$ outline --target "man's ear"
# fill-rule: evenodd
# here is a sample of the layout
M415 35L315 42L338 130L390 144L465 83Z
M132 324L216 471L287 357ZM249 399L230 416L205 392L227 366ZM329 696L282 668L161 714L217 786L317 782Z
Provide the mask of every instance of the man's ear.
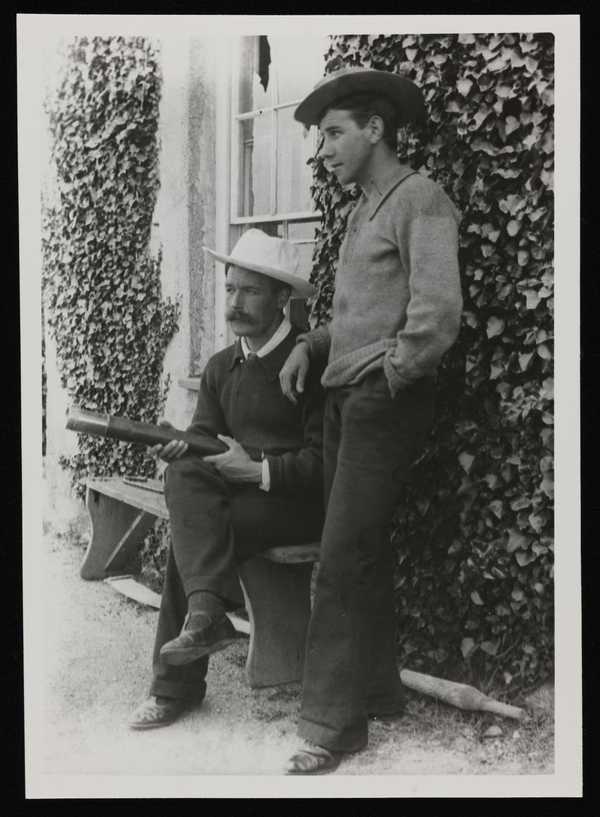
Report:
M285 306L289 300L291 295L291 288L286 286L278 290L277 297L277 301L279 308L283 310Z
M382 140L385 132L385 126L382 117L374 113L370 118L367 124L367 131L369 140L373 144L375 144Z

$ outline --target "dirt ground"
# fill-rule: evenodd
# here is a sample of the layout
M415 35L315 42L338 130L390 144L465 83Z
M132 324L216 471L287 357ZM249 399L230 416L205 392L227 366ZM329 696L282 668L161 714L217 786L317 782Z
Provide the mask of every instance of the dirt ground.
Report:
M246 684L243 670L247 648L247 638L211 658L207 697L201 706L168 727L144 732L130 731L127 722L136 705L145 698L150 680L150 661L157 611L127 599L103 582L84 582L77 573L82 556L82 546L65 537L49 534L45 544L46 567L44 579L44 697L43 768L49 774L203 775L231 773L241 775L281 774L282 764L298 745L294 724L299 706L299 685L252 691ZM536 775L553 773L553 717L547 706L521 723L474 713L465 713L411 693L407 715L395 723L371 722L369 748L342 763L335 775L404 775L415 774L474 775L503 774ZM493 723L501 727L503 734L492 739L483 735Z

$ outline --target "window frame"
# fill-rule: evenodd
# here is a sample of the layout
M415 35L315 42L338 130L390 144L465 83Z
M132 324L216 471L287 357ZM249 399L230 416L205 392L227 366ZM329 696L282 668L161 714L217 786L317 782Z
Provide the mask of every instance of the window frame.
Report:
M236 42L232 55L231 88L231 129L229 137L231 149L230 158L230 226L235 227L264 223L280 223L285 224L283 237L287 237L287 222L319 220L322 214L319 210L310 211L276 212L278 159L277 155L278 141L278 130L276 122L277 111L298 106L300 99L282 102L279 101L272 105L240 113L239 86L238 82L241 68L241 37ZM271 167L270 192L270 212L261 215L239 216L240 208L241 169L240 164L240 132L241 122L256 118L266 113L272 117L271 132ZM302 240L293 243L313 243L315 242ZM315 134L314 141L315 150L318 141Z
M288 239L289 225L296 223L315 222L315 231L322 215L320 210L283 213L274 213L255 216L237 216L240 186L240 157L238 131L240 120L249 118L258 111L239 113L239 84L241 49L241 37L231 38L217 57L215 125L216 142L215 149L216 193L215 214L215 250L227 256L245 228L256 224L281 224L281 236L298 245L315 244L317 238L305 239ZM224 348L232 342L233 336L225 318L225 288L217 284L214 291L215 318L214 329L214 352ZM289 107L299 104L298 99L260 110L269 110L274 118L274 109ZM296 303L301 306L300 312L304 313L304 302L291 299L289 309L294 312ZM271 184L276 186L277 178L274 172ZM276 137L273 142L276 149ZM275 169L277 165L275 153Z

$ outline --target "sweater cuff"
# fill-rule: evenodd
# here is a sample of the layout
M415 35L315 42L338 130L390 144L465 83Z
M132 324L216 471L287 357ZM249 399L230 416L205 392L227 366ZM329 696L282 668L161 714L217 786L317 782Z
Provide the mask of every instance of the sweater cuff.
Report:
M400 391L410 385L411 381L407 380L400 375L394 367L390 360L391 354L394 350L390 350L383 358L383 368L388 384L391 395L394 399L398 393Z
M283 480L282 465L280 456L272 455L264 455L263 463L267 463L269 474L269 491L272 493L279 493L281 489Z
M269 492L271 484L269 462L266 457L262 459L261 468L261 482L258 487L265 492Z
M309 346L309 353L311 358L327 358L329 353L330 343L330 339L329 332L326 326L321 326L309 332L303 333L297 336L296 343L303 341Z

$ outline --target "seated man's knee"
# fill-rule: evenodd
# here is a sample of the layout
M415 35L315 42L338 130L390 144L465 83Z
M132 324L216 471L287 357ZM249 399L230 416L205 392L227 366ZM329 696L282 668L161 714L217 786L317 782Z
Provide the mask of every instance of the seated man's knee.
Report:
M193 456L184 456L170 462L165 473L165 479L167 487L172 488L183 482L194 481L196 482L208 480L212 482L219 479L218 473L212 464L204 462L201 457Z

